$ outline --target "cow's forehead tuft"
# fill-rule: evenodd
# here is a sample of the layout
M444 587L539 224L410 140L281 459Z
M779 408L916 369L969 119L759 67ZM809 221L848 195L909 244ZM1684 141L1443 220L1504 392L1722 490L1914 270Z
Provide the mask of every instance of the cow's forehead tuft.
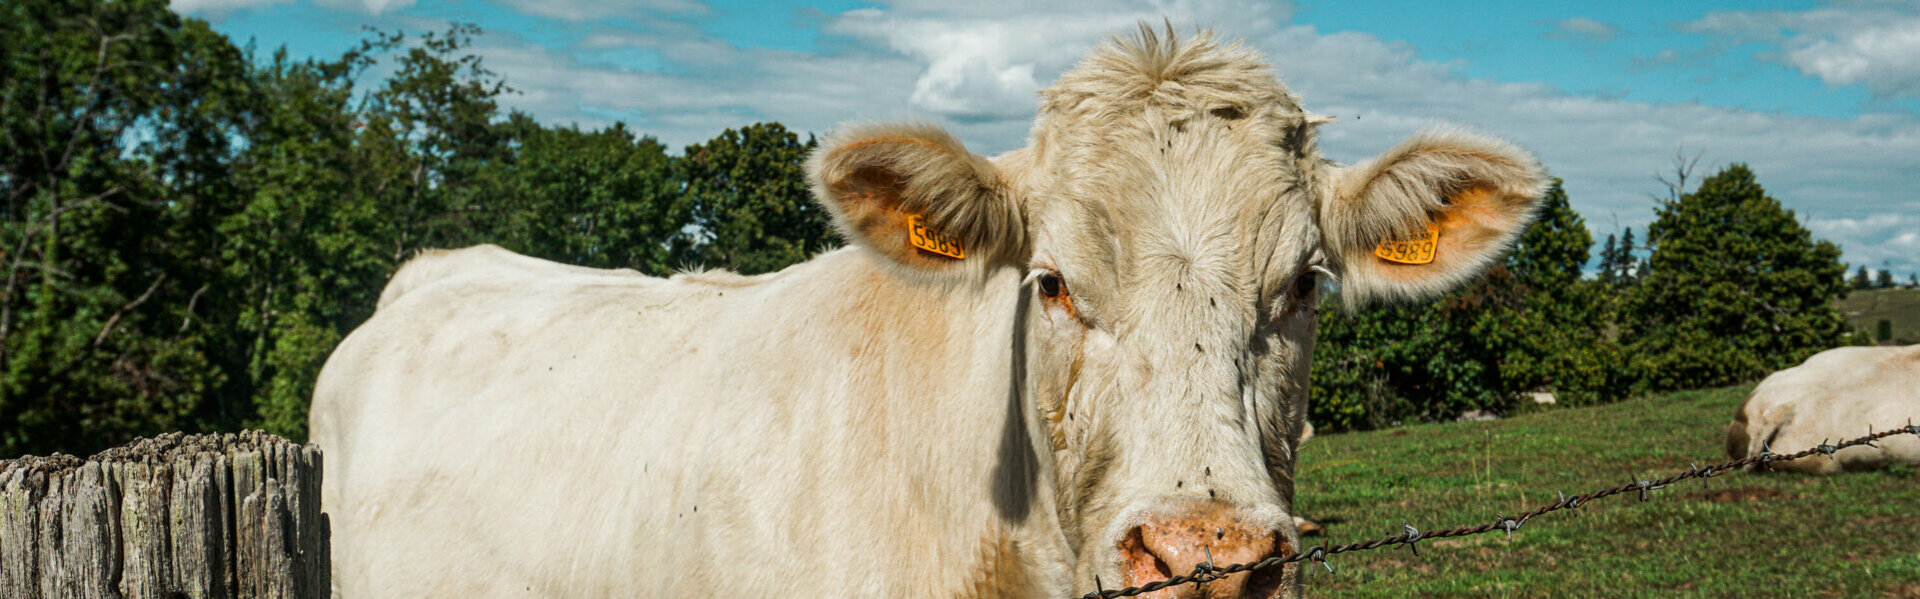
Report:
M1246 110L1269 106L1282 115L1304 117L1299 102L1255 51L1237 44L1220 45L1209 31L1185 37L1144 27L1132 38L1118 38L1098 48L1043 93L1042 115L1080 120L1136 113L1150 107L1166 111L1202 111L1230 107Z

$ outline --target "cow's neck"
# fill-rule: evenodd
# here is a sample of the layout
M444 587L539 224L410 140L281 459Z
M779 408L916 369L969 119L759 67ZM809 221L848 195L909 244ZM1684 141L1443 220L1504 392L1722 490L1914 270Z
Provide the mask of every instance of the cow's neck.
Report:
M826 316L846 324L846 375L856 386L848 390L869 404L862 412L878 418L873 424L851 427L861 437L847 440L858 445L874 444L897 459L902 484L929 485L930 496L916 498L923 525L942 528L959 539L974 535L981 550L976 564L960 578L978 589L998 589L1065 580L1070 557L1054 506L1050 451L1027 394L1025 323L1031 303L1021 284L1024 270L1013 266L985 267L968 276L928 277L896 272L876 255L859 248L823 255L826 288L842 290L826 297Z

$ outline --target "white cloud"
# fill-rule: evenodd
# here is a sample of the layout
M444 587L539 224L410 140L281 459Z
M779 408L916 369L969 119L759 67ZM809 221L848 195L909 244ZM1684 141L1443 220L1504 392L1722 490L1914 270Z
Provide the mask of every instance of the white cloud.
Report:
M173 12L183 15L218 15L238 9L288 3L293 0L169 0L169 7Z
M1873 214L1857 218L1806 218L1806 225L1818 236L1831 240L1840 245L1850 263L1865 266L1876 273L1883 269L1890 270L1904 278L1907 274L1920 273L1920 264L1915 264L1915 257L1920 255L1920 214L1907 212Z
M1576 17L1552 23L1553 28L1542 35L1550 39L1572 39L1602 42L1609 41L1619 33L1619 28L1613 25L1586 17Z
M415 4L416 0L317 0L318 4L331 8L355 11L377 16L409 7Z
M576 22L627 16L645 16L658 13L687 14L703 14L707 12L707 6L697 0L500 0L501 4L522 14L559 19Z
M1683 26L1683 30L1714 35L1733 40L1762 42L1777 46L1777 51L1762 54L1762 58L1783 63L1830 85L1863 84L1877 96L1920 97L1920 13L1913 4L1885 3L1854 3L1847 6L1800 11L1743 11L1715 12Z
M655 72L584 63L567 55L533 46L484 44L478 48L488 65L522 93L502 99L505 104L550 122L574 122L591 127L622 119L675 148L709 139L726 128L762 121L778 121L797 131L824 132L842 121L909 117L906 84L914 78L915 66L907 59L864 56L826 56L765 49L734 49L741 63L731 68L700 70L692 74Z
M882 46L922 63L925 68L916 79L910 100L914 108L945 117L967 120L1031 116L1037 92L1103 39L1130 31L1140 22L1160 23L1167 14L1183 15L1182 20L1204 23L1232 21L1252 29L1275 26L1290 8L1286 5L1229 6L1220 2L1163 3L1106 2L1099 6L1077 5L1074 10L1022 14L1017 18L1006 17L1015 11L995 10L976 4L957 8L947 3L928 3L929 11L909 4L885 10L868 8L846 12L829 26L830 31Z

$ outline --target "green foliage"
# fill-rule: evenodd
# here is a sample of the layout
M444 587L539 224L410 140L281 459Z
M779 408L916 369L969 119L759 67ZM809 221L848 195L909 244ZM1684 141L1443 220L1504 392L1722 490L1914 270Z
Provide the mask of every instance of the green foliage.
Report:
M685 204L694 231L679 253L688 264L707 267L727 265L742 273L769 272L796 263L837 244L827 213L811 200L804 171L806 155L818 145L811 135L805 143L778 123L760 123L736 130L730 129L707 143L687 146L680 171L685 183Z
M0 455L61 451L85 453L143 434L259 427L297 439L305 436L306 411L315 378L334 345L370 315L388 275L420 249L496 243L526 254L585 266L631 268L657 275L687 263L764 273L798 261L832 244L825 215L812 204L801 171L813 144L770 122L728 132L678 158L619 124L599 130L542 126L523 114L503 114L496 99L511 90L468 49L477 29L467 24L419 36L378 33L334 60L289 60L284 50L264 58L244 53L200 21L179 18L156 0L127 2L22 0L0 8L0 42L7 76L0 84L0 195L0 395ZM366 74L384 62L383 78L365 82Z
M1476 333L1485 338L1510 337L1498 342L1504 350L1497 363L1502 373L1501 394L1509 398L1527 390L1553 390L1560 402L1576 405L1621 399L1628 393L1629 374L1623 371L1622 350L1604 332L1611 292L1606 284L1581 278L1593 241L1583 218L1573 209L1558 179L1543 199L1538 219L1524 230L1504 266L1514 275L1514 287L1503 291L1518 308L1506 311L1486 310ZM1631 248L1631 230L1617 251ZM1501 280L1495 273L1483 284L1494 284ZM1629 267L1618 281L1631 281ZM1624 261L1631 262L1631 252L1623 252Z
M1735 164L1704 180L1697 190L1661 205L1647 234L1653 248L1646 271L1621 299L1621 334L1644 377L1647 390L1689 389L1752 380L1797 363L1816 352L1849 342L1849 328L1831 302L1845 291L1845 267L1838 260L1841 251L1830 242L1815 239L1778 201L1768 196L1747 167Z
M1875 288L1871 278L1865 265L1860 265L1851 280L1850 285L1853 290L1867 290Z
M297 439L304 437L306 399L321 363L345 332L369 315L380 283L397 262L385 208L392 199L387 182L364 176L388 167L387 158L367 151L381 144L362 144L358 118L352 108L354 76L374 61L365 46L333 62L290 62L282 51L254 73L260 101L250 147L233 165L245 204L219 222L225 268L220 286L230 343L223 355L231 361L236 382L223 397L222 427L256 426Z
M1895 286L1893 275L1889 269L1883 268L1876 275L1874 286L1875 289L1889 289Z
M236 108L246 100L245 64L239 51L202 22L177 18L161 0L117 2L77 0L68 2L8 2L0 6L0 73L0 129L0 298L0 456L49 447L84 452L104 446L103 439L192 427L203 398L222 384L224 373L208 355L216 339L196 310L210 272L216 269L209 223L230 201L229 182L216 167L231 156L230 138L241 125Z
M670 272L670 243L686 220L666 148L650 137L636 138L622 124L598 131L543 127L524 114L515 113L501 127L511 149L497 168L488 194L493 205L486 228L496 235L493 241L519 252L565 263L604 268L630 268L658 276Z
M1598 280L1610 287L1633 283L1638 264L1634 255L1635 245L1633 230L1629 226L1616 245L1614 236L1610 234L1601 252L1598 267Z

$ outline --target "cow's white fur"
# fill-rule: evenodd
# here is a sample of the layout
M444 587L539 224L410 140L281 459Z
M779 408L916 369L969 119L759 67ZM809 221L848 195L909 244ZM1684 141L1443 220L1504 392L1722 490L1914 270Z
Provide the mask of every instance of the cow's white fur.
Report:
M489 246L423 256L401 269L372 319L344 340L320 376L312 416L313 437L329 458L323 501L334 519L335 581L346 596L1064 596L1122 579L1117 542L1131 526L1205 501L1232 507L1238 519L1300 546L1289 515L1317 301L1312 271L1340 269L1345 287L1364 297L1419 296L1471 275L1525 223L1544 178L1531 156L1504 144L1462 132L1425 134L1358 170L1338 169L1319 158L1311 116L1250 51L1143 29L1138 37L1099 50L1046 92L1031 146L987 161L925 125L858 127L830 137L811 163L814 189L854 245L768 276L701 273L665 279L552 265ZM1367 253L1377 241L1407 228L1417 214L1479 236L1428 267L1378 264ZM911 212L966 242L969 259L952 262L906 248L901 225ZM1060 274L1070 294L1044 299L1027 278L1032 270ZM1280 592L1299 593L1290 570Z
M1867 434L1869 425L1881 430L1920 421L1920 344L1902 347L1842 347L1818 353L1801 364L1770 375L1759 384L1742 403L1728 429L1727 452L1736 459L1758 454L1769 447L1776 454L1796 453L1819 445ZM1920 464L1920 438L1903 435L1876 441L1877 447L1857 446L1840 450L1831 458L1819 454L1802 460L1772 462L1770 469L1820 474L1885 467L1894 464Z

